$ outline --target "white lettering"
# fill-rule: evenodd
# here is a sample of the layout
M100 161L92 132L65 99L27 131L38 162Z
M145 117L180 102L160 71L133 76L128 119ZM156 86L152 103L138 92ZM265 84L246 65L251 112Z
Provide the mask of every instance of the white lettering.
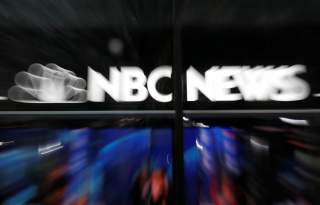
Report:
M251 70L249 66L243 66L241 72L235 75L234 76L235 82L236 82L241 93L245 101L265 101L270 99L270 93L272 88L271 88L269 84L270 78L272 78L272 71L268 72L274 67L270 66L265 67L261 66L257 66Z
M104 102L105 100L105 92L109 94L115 101L120 101L120 71L115 67L110 67L109 71L109 80L108 80L100 73L95 71L89 67L88 68L88 92L87 97L89 101L96 102Z
M291 66L281 66L277 67L271 66L257 66L253 67L247 66L214 66L207 70L204 75L197 71L194 67L190 66L186 73L187 101L198 101L201 93L211 101L238 101L242 100L247 101L296 101L306 99L310 94L310 88L308 83L296 75L306 72L305 66L301 65L295 65ZM157 88L157 84L161 78L171 78L172 72L171 66L160 66L152 71L147 78L142 69L138 67L123 67L119 70L115 67L110 67L108 80L100 73L88 67L88 101L101 102L105 101L105 95L106 93L113 99L118 102L138 102L145 101L149 95L158 102L171 102L173 97L172 93L165 94L160 92Z
M270 79L275 90L274 91L271 95L270 99L276 101L295 101L302 100L308 97L310 93L310 88L307 82L306 82L302 79L297 77L296 74L307 72L305 66L301 65L295 65L290 67L284 66L286 67L281 67L275 71L275 73L274 77Z
M210 91L210 87L209 87L206 79L208 78L202 76L196 69L191 66L187 71L187 78L186 82L187 86L187 101L196 101L199 99L199 95L198 91L201 91L209 100L213 101L215 99L213 99Z
M209 69L214 72L206 73L206 78L207 76L210 80L209 84L212 89L212 93L214 101L234 101L241 100L242 98L241 94L237 93L231 93L231 89L237 87L237 83L234 81L233 76L239 73L241 67L237 66L225 66L221 68L216 70Z
M146 77L141 69L137 67L121 67L121 101L130 102L135 102L144 101L148 96L148 92L145 86L147 80Z
M173 69L169 66L161 66L152 71L148 78L147 86L150 94L154 99L160 102L168 102L172 101L172 93L169 94L165 94L159 93L157 89L156 90L156 85L160 78L171 78L172 70Z

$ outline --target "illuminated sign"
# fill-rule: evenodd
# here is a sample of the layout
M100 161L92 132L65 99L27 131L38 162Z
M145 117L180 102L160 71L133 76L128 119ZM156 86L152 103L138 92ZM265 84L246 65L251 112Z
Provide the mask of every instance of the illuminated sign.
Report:
M152 70L150 74L146 76L142 68L129 66L117 67L109 67L109 77L107 77L88 66L88 75L87 82L83 79L79 77L73 72L60 67L55 64L49 64L45 66L38 64L33 64L29 67L28 72L21 72L15 75L15 81L16 85L10 88L8 97L13 101L25 103L83 103L88 101L93 102L105 102L106 95L110 96L115 102L144 102L149 96L157 102L164 103L172 101L172 92L168 93L163 93L157 89L157 84L160 79L166 78L170 79L172 75L172 66L160 66ZM283 66L213 66L202 74L195 68L191 65L186 72L186 101L191 102L198 101L200 93L206 97L210 102L225 101L298 101L306 99L310 94L310 85L298 75L307 72L306 67L302 65Z
M211 101L237 101L241 100L248 101L297 101L305 99L309 96L310 92L309 84L304 80L296 75L307 72L305 66L301 65L295 65L293 66L281 66L277 67L271 66L258 66L254 67L244 66L229 66L213 67L207 70L204 76L199 73L195 68L191 67L187 71L187 101L197 101L199 98L199 91ZM239 92L231 92L232 88L236 88Z
M121 67L119 71L116 67L110 67L109 73L109 79L107 79L101 74L95 71L91 68L88 69L88 100L95 102L105 102L105 93L109 94L115 101L120 102L140 102L146 100L149 94L155 100L159 102L172 102L172 93L166 94L161 93L156 89L156 85L158 81L162 78L171 78L172 68L169 66L160 66L152 71L150 75L147 78L146 76L141 68L137 67Z
M85 91L86 84L85 80L76 76L74 72L67 70L55 64L48 64L44 66L40 64L33 64L29 66L28 72L23 71L16 74L14 80L16 85L12 86L9 90L8 94L9 98L13 101L27 103L77 103L86 102L86 89Z

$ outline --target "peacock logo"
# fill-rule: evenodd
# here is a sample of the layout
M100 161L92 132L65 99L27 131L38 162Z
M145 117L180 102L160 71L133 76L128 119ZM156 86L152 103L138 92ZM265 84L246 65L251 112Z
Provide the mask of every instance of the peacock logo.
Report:
M79 77L77 77L75 73L69 70L64 69L53 63L45 65L46 66L36 63L29 66L28 71L23 71L16 74L15 79L15 85L10 88L8 92L8 96L10 100L18 102L29 103L82 103L87 101L86 81Z

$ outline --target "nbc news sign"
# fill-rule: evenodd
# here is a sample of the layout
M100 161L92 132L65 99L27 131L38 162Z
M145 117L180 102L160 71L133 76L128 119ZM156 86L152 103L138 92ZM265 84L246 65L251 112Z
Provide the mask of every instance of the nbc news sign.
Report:
M45 65L37 64L32 64L27 71L23 71L16 74L14 79L15 85L10 88L8 92L8 96L9 100L22 103L74 103L97 102L101 103L106 102L106 94L116 102L142 102L151 97L156 103L165 103L172 102L173 98L173 92L163 93L157 89L157 83L162 79L166 78L171 80L173 71L171 66L160 66L153 69L148 76L145 74L142 68L133 66L113 67L109 67L109 77L105 76L93 68L88 67L86 80L77 76L74 72L61 67L55 64L49 64ZM205 96L207 102L244 101L272 101L283 102L300 101L309 97L311 91L309 83L298 75L308 72L305 65L259 66L213 66L204 72L199 72L196 67L190 66L186 71L185 87L186 85L185 101L190 102L198 102L200 94ZM236 87L237 92L234 91Z

